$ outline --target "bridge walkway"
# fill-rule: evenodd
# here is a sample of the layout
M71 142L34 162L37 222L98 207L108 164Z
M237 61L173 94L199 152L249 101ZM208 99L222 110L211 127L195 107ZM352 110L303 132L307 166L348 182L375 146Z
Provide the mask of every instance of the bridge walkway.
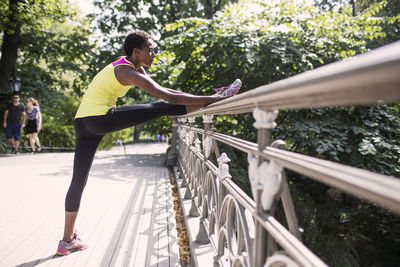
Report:
M126 155L121 147L116 147L109 151L98 151L85 189L77 222L77 228L82 238L89 244L89 249L63 257L54 255L63 232L64 216L64 198L70 182L72 171L73 153L47 153L32 155L23 154L9 157L0 157L0 266L166 266L179 266L179 248L177 242L176 225L168 169L164 167L166 143L144 144L126 146Z

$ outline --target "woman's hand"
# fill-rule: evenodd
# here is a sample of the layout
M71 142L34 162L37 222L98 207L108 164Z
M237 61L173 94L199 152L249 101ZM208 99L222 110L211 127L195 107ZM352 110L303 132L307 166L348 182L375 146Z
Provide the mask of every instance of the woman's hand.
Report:
M213 102L211 103L213 103L223 100L227 98L229 98L229 96L223 96L217 93L216 94L209 96L213 98ZM211 104L210 102L209 104Z

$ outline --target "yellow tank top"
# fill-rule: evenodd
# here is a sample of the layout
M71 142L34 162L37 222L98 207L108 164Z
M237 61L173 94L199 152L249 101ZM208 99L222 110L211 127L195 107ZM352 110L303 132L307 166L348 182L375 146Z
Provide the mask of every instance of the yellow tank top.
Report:
M119 65L126 65L130 66L134 68L135 67L131 62L127 61L125 57L123 57L118 60L108 65L104 68L94 77L92 81L89 85L87 90L83 97L77 112L74 118L79 118L91 116L105 115L108 111L108 110L112 108L116 102L117 98L124 96L127 92L132 86L125 86L121 84L115 77L114 68Z

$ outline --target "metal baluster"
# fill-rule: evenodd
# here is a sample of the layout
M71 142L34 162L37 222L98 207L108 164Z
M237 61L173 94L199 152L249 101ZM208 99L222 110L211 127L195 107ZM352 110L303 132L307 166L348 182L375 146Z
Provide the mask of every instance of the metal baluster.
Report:
M171 148L168 154L167 159L167 166L170 167L175 166L177 161L178 153L177 149L178 141L178 119L175 117L168 117L171 119L172 123L172 133L171 144Z
M258 108L254 108L253 115L255 119L254 127L257 128L258 132L257 143L258 141L258 151L263 151L271 142L272 129L276 126L275 120L278 114L278 110L270 111L262 110ZM262 266L264 262L268 255L268 252L271 248L271 244L268 243L268 234L266 230L256 219L255 226L256 232L254 244L254 251L253 266ZM263 210L261 201L262 187L257 187L256 206L256 213L260 214L264 212ZM263 160L260 158L258 158L258 167L262 164Z
M207 137L207 132L210 128L212 122L213 116L211 115L204 115L203 118L204 127L203 146L203 156L204 154L203 170L202 175L206 175L207 171L207 167L206 162L209 158L209 154L205 152L206 150L205 144L205 140ZM197 235L196 236L196 242L200 243L205 244L210 242L208 235L208 234L204 225L205 221L206 218L202 216L200 219L199 224L199 231ZM206 148L210 150L213 148ZM206 177L202 177L203 180Z

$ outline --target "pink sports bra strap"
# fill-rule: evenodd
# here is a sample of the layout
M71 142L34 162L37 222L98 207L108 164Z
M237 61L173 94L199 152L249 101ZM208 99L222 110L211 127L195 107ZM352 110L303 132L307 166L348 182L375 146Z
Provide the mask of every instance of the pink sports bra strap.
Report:
M111 64L114 66L114 67L120 65L129 65L134 68L135 68L134 64L133 64L125 59L125 57L121 57L121 58Z

